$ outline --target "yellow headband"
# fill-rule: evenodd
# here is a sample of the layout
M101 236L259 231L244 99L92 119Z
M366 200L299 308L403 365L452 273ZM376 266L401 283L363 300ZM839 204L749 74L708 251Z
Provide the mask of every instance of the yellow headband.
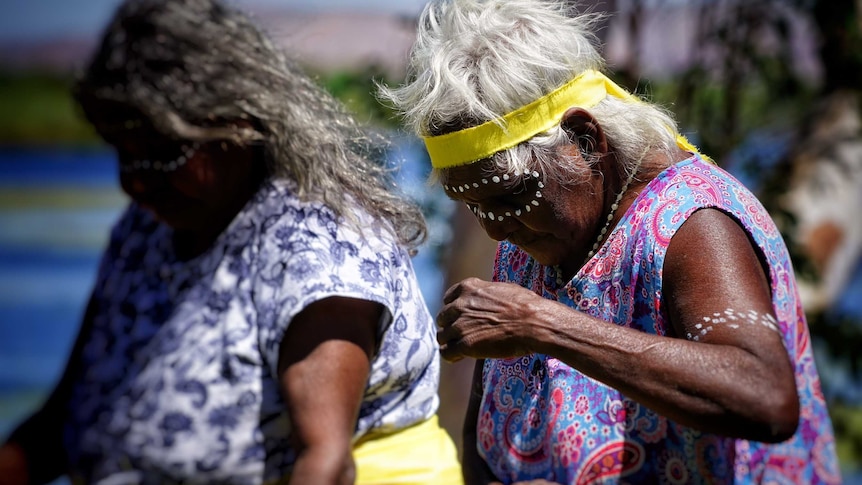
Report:
M439 169L469 164L489 157L496 153L513 147L555 126L570 107L592 108L609 95L630 102L640 101L601 73L594 70L588 70L554 91L496 120L492 120L470 128L437 136L423 137L433 167ZM698 152L682 135L677 135L677 144L686 151Z

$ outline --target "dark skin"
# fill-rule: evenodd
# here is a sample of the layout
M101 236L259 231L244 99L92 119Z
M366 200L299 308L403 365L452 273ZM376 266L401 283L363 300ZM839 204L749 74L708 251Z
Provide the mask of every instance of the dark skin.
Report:
M351 452L358 412L369 376L372 359L377 350L379 326L385 308L376 302L340 297L330 297L309 305L293 318L281 342L278 377L293 432L292 443L299 455L288 483L340 485L354 483L356 471ZM251 148L225 143L205 143L184 166L173 172L139 171L121 171L121 185L128 195L174 229L176 250L183 257L193 257L208 249L256 191L264 177L263 164ZM77 369L77 356L93 324L92 312L88 307L78 339L63 377L44 406L21 425L9 441L0 448L0 485L43 483L65 473L66 456L62 441L62 423ZM135 133L120 132L104 138L117 148L121 163L136 159L166 159L177 156L179 143L154 134L145 127Z
M281 344L279 372L282 390L293 427L294 446L298 455L289 483L304 484L331 484L346 485L354 483L357 474L352 456L352 439L358 417L359 409L370 373L371 361L378 345L377 329L384 310L381 305L370 301L339 297L331 297L312 304L294 317Z
M794 434L799 418L799 405L792 366L778 331L763 324L734 327L719 325L696 341L685 338L687 334L697 335L704 317L730 309L738 313L753 311L763 319L773 315L769 281L754 246L736 221L719 210L703 209L690 216L670 242L663 270L663 302L672 325L672 336L655 336L599 320L513 284L487 282L471 277L451 287L444 296L444 305L437 318L442 356L448 360L514 357L534 353L550 355L674 421L701 431L756 441L781 442ZM544 201L549 207L524 217L492 222L479 219L492 238L528 241L524 249L543 264L560 265L566 275L573 275L582 265L622 180L600 127L587 110L573 109L566 113L562 122L575 141L589 139L602 172L578 183L574 191L548 181ZM649 174L629 187L610 226L615 226L647 181L652 179L664 164L648 155L643 165ZM469 483L492 483L493 479L473 446L465 446L464 469ZM445 185L463 183L482 176L475 164L448 170L442 180ZM465 423L464 443L475 443L475 427L481 392L473 392ZM487 201L479 191L471 193L468 203L483 206ZM505 196L491 194L488 204L505 204ZM584 186L596 187L592 202ZM672 164L687 156L681 152ZM481 379L481 366L473 378Z

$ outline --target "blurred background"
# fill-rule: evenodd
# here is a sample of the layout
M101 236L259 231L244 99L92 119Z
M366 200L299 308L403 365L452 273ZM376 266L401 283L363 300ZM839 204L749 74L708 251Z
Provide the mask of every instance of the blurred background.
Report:
M862 484L862 250L862 0L598 0L579 4L608 14L601 35L610 69L618 83L670 108L691 140L758 194L779 225L790 247L808 316L825 393L833 419L845 482ZM40 403L59 376L72 343L108 232L126 200L118 188L114 154L96 138L73 104L67 90L120 0L5 0L0 9L0 438ZM424 181L429 166L421 142L399 130L397 119L373 98L374 82L400 84L422 0L233 0L233 4L252 14L280 44L363 120L393 134L392 163L402 167L399 177L405 190L423 205L432 236L415 260L429 308L435 313L444 287L469 275L490 278L494 247L469 217ZM472 363L446 364L441 382L441 420L460 446L460 429Z

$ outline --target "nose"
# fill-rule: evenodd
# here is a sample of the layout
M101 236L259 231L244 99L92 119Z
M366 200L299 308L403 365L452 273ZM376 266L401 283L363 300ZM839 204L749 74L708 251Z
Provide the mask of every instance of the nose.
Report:
M493 212L488 212L478 218L482 227L489 237L497 241L502 241L508 238L520 225L516 218L509 214L497 214Z

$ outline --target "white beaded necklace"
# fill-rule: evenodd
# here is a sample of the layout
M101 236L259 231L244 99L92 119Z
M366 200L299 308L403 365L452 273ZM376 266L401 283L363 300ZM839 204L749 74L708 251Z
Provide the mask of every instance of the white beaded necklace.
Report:
M584 264L592 258L596 254L605 235L608 231L610 224L614 217L622 198L627 191L629 186L640 166L644 157L642 156L637 162L630 172L626 181L611 206L611 210L606 217L606 221L591 249L584 260ZM556 279L558 286L562 286L564 283L561 266L555 264L554 269L556 273Z
M174 172L186 164L186 162L194 156L199 147L199 143L195 142L191 145L182 145L181 150L182 154L173 160L164 161L144 159L142 160L132 160L126 163L121 164L120 170L127 173L143 170L151 170L166 173Z
M629 174L626 181L611 206L611 210L606 217L606 221L591 249L588 253L585 262L594 256L598 249L605 235L608 231L610 224L614 217L620 202L627 190L641 164L643 157L641 157L632 169Z

